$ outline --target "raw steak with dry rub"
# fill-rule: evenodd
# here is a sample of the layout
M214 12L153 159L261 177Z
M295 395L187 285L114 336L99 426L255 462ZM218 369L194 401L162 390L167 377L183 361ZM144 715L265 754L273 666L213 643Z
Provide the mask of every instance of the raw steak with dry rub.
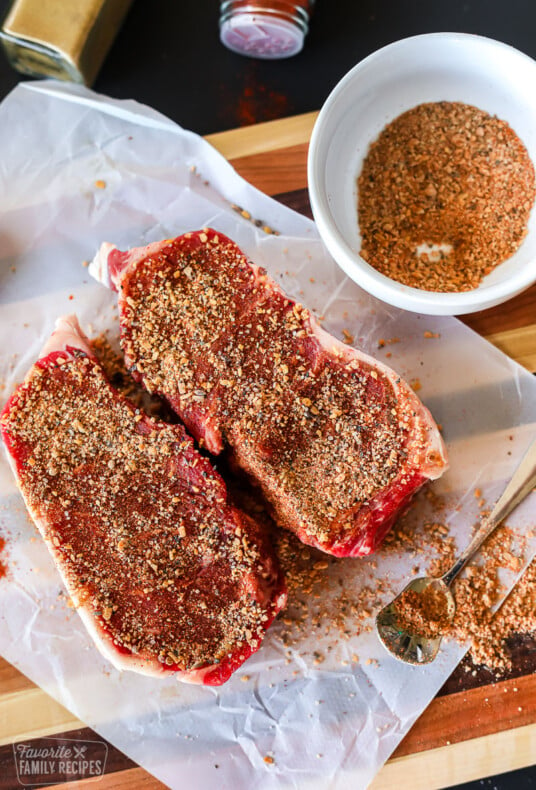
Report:
M287 297L264 271L246 259L236 244L221 234L207 229L125 252L105 243L89 268L95 278L118 290L122 346L128 366L147 388L165 397L197 440L215 454L228 447L235 461L259 484L278 523L296 533L302 541L338 556L359 556L371 553L418 489L428 480L439 477L447 466L444 445L432 417L408 385L389 368L370 357L344 345L321 329L308 310Z
M51 553L85 625L101 652L118 668L161 677L174 672L180 680L219 686L259 647L266 630L287 599L274 553L260 527L229 503L225 483L195 448L182 427L152 420L110 386L75 318L60 319L40 358L5 407L0 424L14 471L28 508Z

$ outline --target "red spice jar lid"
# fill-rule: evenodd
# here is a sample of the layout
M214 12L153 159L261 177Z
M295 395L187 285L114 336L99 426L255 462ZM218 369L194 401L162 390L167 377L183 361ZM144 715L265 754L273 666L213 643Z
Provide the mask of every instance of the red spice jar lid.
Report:
M235 11L232 15L222 15L220 22L220 39L225 46L236 53L263 59L275 59L289 57L298 53L302 50L307 30L307 23L301 19L281 18L268 13Z

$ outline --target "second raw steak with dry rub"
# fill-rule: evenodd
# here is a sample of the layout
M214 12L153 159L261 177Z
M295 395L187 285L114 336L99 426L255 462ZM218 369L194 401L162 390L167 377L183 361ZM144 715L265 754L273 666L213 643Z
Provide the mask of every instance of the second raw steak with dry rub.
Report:
M198 441L215 455L227 446L236 462L260 485L278 523L296 533L302 541L337 556L361 556L373 552L416 491L428 480L439 477L447 465L443 443L432 417L408 385L381 362L344 345L322 330L306 308L287 297L265 271L248 261L234 242L213 230L207 229L125 252L104 244L89 269L95 278L118 291L122 347L132 372L148 389L165 397Z

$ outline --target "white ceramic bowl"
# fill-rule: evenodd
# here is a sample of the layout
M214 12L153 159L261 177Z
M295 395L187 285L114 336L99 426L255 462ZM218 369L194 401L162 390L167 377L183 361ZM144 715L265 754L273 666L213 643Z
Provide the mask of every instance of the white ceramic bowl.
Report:
M386 302L405 309L426 314L445 315L469 313L499 304L522 291L536 281L536 210L531 212L528 234L517 252L485 278L476 290L459 293L437 293L405 286L379 273L359 255L361 241L357 218L357 177L370 144L387 124L403 112L421 103L436 101L457 101L473 105L508 122L524 143L532 160L536 164L536 61L507 45L480 36L452 33L436 33L404 39L375 52L357 65L339 82L324 104L313 130L308 159L308 185L314 217L323 240L332 255L345 272L364 289Z

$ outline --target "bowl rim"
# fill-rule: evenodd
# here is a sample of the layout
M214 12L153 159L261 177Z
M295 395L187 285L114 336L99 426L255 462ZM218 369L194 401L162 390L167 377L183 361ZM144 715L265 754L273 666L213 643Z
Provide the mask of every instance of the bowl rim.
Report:
M447 32L434 32L407 37L390 43L373 52L355 65L342 77L329 94L316 119L310 139L307 164L308 191L313 215L321 237L329 251L345 273L361 287L373 295L392 305L417 312L440 315L464 314L491 307L510 299L536 282L536 268L532 271L530 266L523 267L517 272L512 273L506 282L498 283L463 292L435 292L404 285L379 272L349 246L333 219L323 184L324 166L317 160L326 122L335 103L360 72L378 60L399 50L440 39L452 46L476 45L496 51L504 51L518 59L523 66L536 70L536 61L511 45L488 37L469 33ZM531 210L536 211L536 202Z

